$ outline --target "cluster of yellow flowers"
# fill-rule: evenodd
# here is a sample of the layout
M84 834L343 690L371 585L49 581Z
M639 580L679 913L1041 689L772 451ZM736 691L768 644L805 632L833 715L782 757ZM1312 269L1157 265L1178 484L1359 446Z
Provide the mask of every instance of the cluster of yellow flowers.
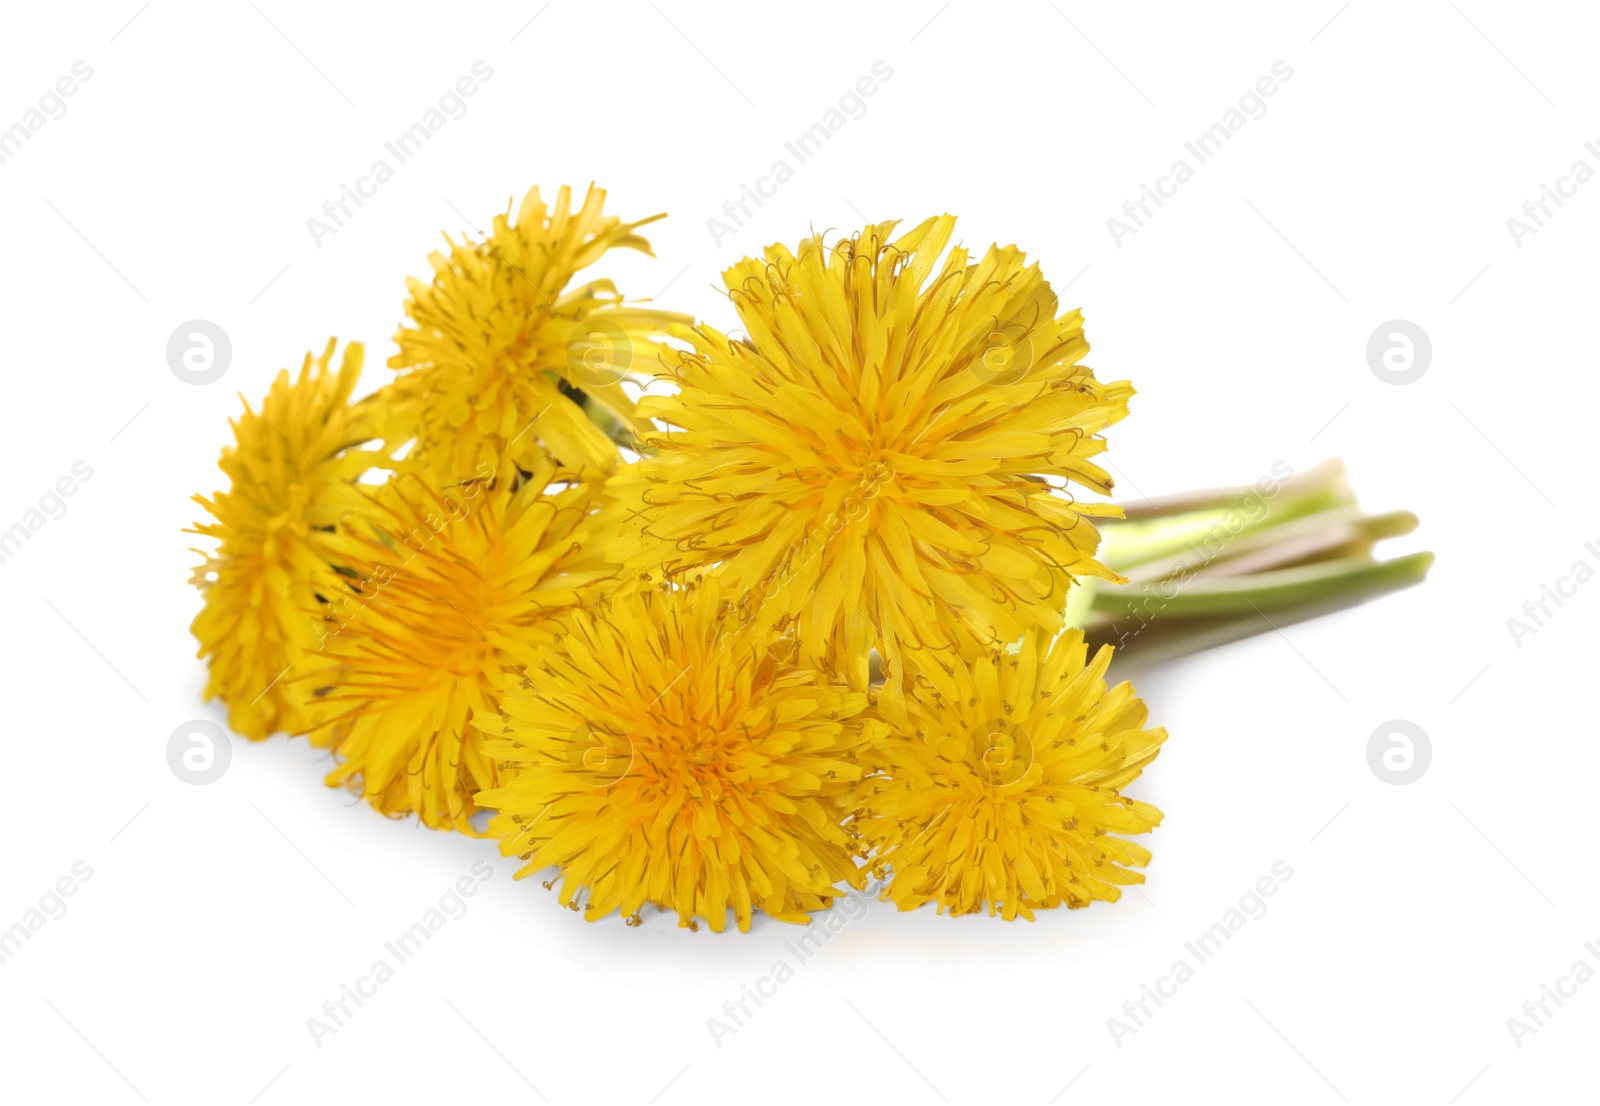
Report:
M194 576L205 603L193 627L234 730L251 738L302 732L337 758L327 783L348 787L384 814L493 839L529 873L560 869L560 902L594 920L615 912L636 925L646 904L675 911L682 926L748 929L755 910L795 923L875 876L897 907L1032 918L1034 910L1116 900L1151 854L1126 836L1152 830L1161 812L1122 794L1165 741L1129 685L1106 686L1110 647L1091 652L1062 614L1078 578L1120 579L1097 561L1094 518L1117 508L1077 501L1071 485L1109 493L1101 432L1125 415L1132 388L1093 376L1079 311L1061 312L1053 289L1015 247L993 246L976 258L951 240L955 219L939 215L899 234L893 221L740 260L723 277L744 337L624 299L608 279L567 286L613 248L651 249L634 224L602 214L604 192L591 188L576 211L567 187L548 205L536 189L485 236L431 256L432 281L411 280L389 382L352 403L363 352L355 343L280 374L259 411L247 407L220 462L231 487L201 502L213 519L195 529L217 542Z

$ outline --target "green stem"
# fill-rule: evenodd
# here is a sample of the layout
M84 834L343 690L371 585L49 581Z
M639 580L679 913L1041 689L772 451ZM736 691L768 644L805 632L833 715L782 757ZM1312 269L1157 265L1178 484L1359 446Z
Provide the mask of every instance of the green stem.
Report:
M1381 562L1372 555L1377 542L1413 532L1419 520L1406 510L1365 516L1339 462L1330 460L1282 483L1269 495L1254 487L1208 490L1125 506L1125 519L1103 522L1100 561L1127 579L1121 584L1085 580L1072 590L1065 613L1069 625L1082 627L1092 642L1136 647L1142 661L1184 654L1347 607L1423 580L1434 559L1432 553L1418 553Z
M1147 584L1185 573L1213 578L1244 575L1318 561L1369 555L1377 541L1411 532L1417 524L1416 516L1406 511L1368 517L1353 505L1322 511L1234 537L1191 544L1182 554L1140 564L1123 570L1130 584Z
M1167 589L1148 584L1137 588L1104 588L1094 595L1091 608L1095 615L1116 621L1237 615L1345 597L1362 597L1420 583L1435 559L1432 553L1421 552L1385 561L1354 557L1207 581L1199 575L1187 579L1171 578Z
M1270 497L1253 487L1214 490L1147 501L1139 505L1124 504L1125 519L1101 522L1102 544L1099 557L1109 568L1124 574L1136 566L1175 556L1191 546L1215 543L1228 544L1245 535L1261 532L1301 517L1341 507L1353 507L1356 501L1341 462L1329 461L1283 482Z

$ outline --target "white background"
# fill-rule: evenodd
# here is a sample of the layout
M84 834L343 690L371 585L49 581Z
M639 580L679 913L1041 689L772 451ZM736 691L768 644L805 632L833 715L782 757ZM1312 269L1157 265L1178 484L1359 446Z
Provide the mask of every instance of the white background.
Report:
M1519 247L1505 223L1600 138L1595 16L1576 5L1326 2L1303 5L693 5L208 3L11 5L4 16L0 125L10 126L80 58L94 75L0 172L5 344L0 530L82 459L94 475L0 572L7 709L0 928L12 924L81 859L94 874L0 972L0 1093L10 1101L177 1102L498 1101L1169 1101L1481 1103L1589 1098L1600 982L1585 985L1518 1048L1506 1024L1600 939L1594 856L1595 720L1574 692L1592 682L1600 585L1585 586L1518 648L1505 623L1600 540L1592 490L1598 182L1586 185ZM1129 500L1344 457L1369 509L1413 508L1424 525L1396 548L1439 553L1425 587L1143 674L1139 687L1172 740L1133 792L1166 811L1142 893L1024 925L870 907L718 1047L706 1023L769 971L800 931L767 921L748 935L680 932L669 915L586 925L484 843L385 820L319 781L330 766L302 741L233 742L230 770L204 788L175 779L164 753L175 726L224 713L198 701L204 675L189 636L192 492L213 492L229 415L331 334L369 342L369 388L383 381L407 274L423 275L440 231L482 224L528 187L596 180L621 216L671 212L651 233L658 259L623 254L602 265L628 292L735 327L716 277L741 254L822 229L953 211L965 243L1018 242L1087 316L1093 367L1140 392L1108 455ZM483 857L494 875L454 920L319 1049L307 1021ZM494 75L450 124L320 248L305 224L481 58ZM1115 245L1105 223L1281 59L1294 76L1141 230ZM894 70L855 119L720 246L706 225L880 59ZM1114 1042L1106 1024L1281 859L1294 877L1135 1034ZM231 335L234 361L221 382L197 388L168 371L167 336L196 317ZM1432 336L1432 366L1409 387L1379 381L1365 362L1369 334L1399 317ZM1368 735L1398 717L1428 732L1434 760L1418 783L1393 787L1367 767Z

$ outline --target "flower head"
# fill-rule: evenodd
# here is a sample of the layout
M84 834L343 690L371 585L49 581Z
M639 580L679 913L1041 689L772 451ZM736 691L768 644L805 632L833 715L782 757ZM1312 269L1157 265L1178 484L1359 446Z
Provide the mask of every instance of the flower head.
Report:
M648 902L677 912L682 927L703 918L715 932L723 930L730 907L739 930L748 930L755 908L783 921L805 922L808 911L829 905L841 880L859 888L864 878L842 825L844 799L860 775L855 754L872 735L864 713L868 700L793 662L793 647L733 618L714 581L686 588L638 590L616 597L605 611L574 611L560 643L541 644L525 679L506 693L501 711L479 714L477 724L495 735L487 750L501 763L506 783L477 800L499 812L489 827L504 853L528 860L519 877L553 865L562 869L561 902L574 908L586 889L585 917L593 921L617 909L632 922Z
M606 192L591 186L580 209L570 211L570 190L563 185L552 208L534 187L516 212L497 215L484 241L450 242L448 253L431 254L432 282L409 279L405 310L411 322L396 333L399 351L388 363L400 372L393 397L401 425L418 439L412 456L437 468L446 480L470 477L483 464L505 476L547 447L565 467L595 476L612 470L620 457L615 443L591 420L571 391L576 388L602 407L627 431L635 432L634 405L620 383L631 372L656 367L665 330L690 317L626 305L610 280L598 280L567 290L571 278L615 247L652 252L637 228L663 217L658 215L632 223L601 214Z
M1107 690L1103 679L1113 651L1105 646L1089 662L1081 633L1074 629L1053 640L1037 630L1025 636L1018 651L978 656L957 669L964 693L957 699L911 696L882 708L893 735L877 743L869 760L878 773L865 780L855 828L873 849L875 874L893 873L883 897L906 911L933 901L941 913L999 912L1007 920L1063 904L1081 908L1096 900L1117 901L1121 886L1142 883L1144 876L1125 867L1147 865L1150 851L1118 835L1148 832L1161 822L1161 811L1120 793L1155 758L1167 735L1161 728L1146 728L1147 710L1128 683Z
M334 749L342 763L327 777L330 785L346 784L387 815L416 812L425 825L471 832L472 794L497 782L496 766L483 752L483 736L467 724L474 711L496 710L507 673L520 672L530 649L556 614L575 605L615 571L584 548L581 532L594 490L542 460L519 488L493 480L471 480L440 490L410 471L373 492L373 531L342 543L349 585L324 611L323 640L298 667L294 678L313 694L311 742Z
M257 413L246 403L245 415L231 423L236 441L224 449L218 465L229 478L229 490L195 498L215 520L198 524L190 531L216 540L217 546L193 574L205 602L191 628L210 667L205 698L220 696L228 707L230 727L253 740L304 727L303 690L282 680L300 651L315 646L319 632L312 611L319 599L343 590L330 553L338 532L364 500L355 481L385 457L354 447L376 436L372 406L348 404L363 364L363 346L348 344L337 372L329 367L337 343L331 339L320 358L307 353L297 378L281 370Z
M1078 504L1065 489L1070 481L1107 493L1111 478L1089 459L1104 449L1097 433L1124 416L1132 390L1126 383L1102 384L1079 362L1088 350L1077 310L1058 315L1056 294L1015 247L991 246L977 263L958 245L943 256L955 219L941 215L892 240L894 223L880 223L827 247L819 236L802 241L797 256L779 244L723 275L748 337L737 341L704 325L687 334L694 347L676 366L677 394L641 400L638 412L672 426L641 439L644 461L613 481L633 547L629 563L683 572L716 565L760 620L791 625L812 664L845 672L855 687L866 687L869 651L879 649L897 695L906 660L949 697L957 691L949 673L965 632L989 641L1013 641L1027 628L1059 629L1067 588L1075 576L1112 575L1093 559L1098 535L1083 516L1117 514L1114 506Z

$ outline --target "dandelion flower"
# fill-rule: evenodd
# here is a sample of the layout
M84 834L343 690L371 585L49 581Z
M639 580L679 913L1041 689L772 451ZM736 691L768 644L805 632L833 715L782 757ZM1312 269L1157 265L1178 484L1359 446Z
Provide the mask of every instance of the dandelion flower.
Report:
M757 908L782 921L804 923L809 911L829 905L841 880L859 888L864 878L842 823L844 801L860 775L855 755L872 737L866 699L793 662L794 648L730 616L714 580L686 588L637 590L614 598L607 611L575 611L560 642L541 645L525 679L506 693L500 714L478 716L508 782L477 800L498 812L489 829L504 853L526 859L520 877L554 865L563 871L559 901L575 910L585 891L584 914L592 922L617 909L632 925L649 902L677 912L680 926L725 929L729 907L741 932Z
M992 246L975 264L959 245L943 256L955 219L940 215L890 241L896 223L880 223L827 247L819 236L802 241L797 256L778 244L723 275L748 337L736 341L705 325L684 333L693 346L672 370L680 391L640 401L638 412L671 427L642 437L643 462L614 480L630 563L679 573L719 565L752 617L791 626L813 665L845 672L854 687L866 687L869 650L879 649L895 695L906 655L950 698L957 690L948 672L963 629L990 641L1015 641L1028 627L1057 630L1071 579L1087 575L1117 578L1093 559L1098 535L1084 516L1118 514L1114 506L1077 503L1066 490L1070 481L1105 494L1112 480L1089 459L1105 448L1097 433L1124 416L1132 390L1127 383L1101 384L1080 361L1088 350L1078 310L1057 315L1057 295L1015 247Z
M203 594L203 607L190 628L200 643L199 656L210 659L205 698L221 697L228 709L230 728L255 740L281 730L296 731L305 725L301 689L282 680L300 651L315 646L319 632L312 612L319 598L343 590L329 553L342 522L363 501L354 481L384 459L378 452L352 448L376 436L373 406L348 404L363 364L363 346L349 343L336 373L329 366L337 343L331 339L320 358L307 353L297 378L281 370L257 413L247 403L244 415L232 424L235 442L224 449L219 464L231 486L210 498L195 496L214 521L196 524L190 532L217 540L216 548L194 572L193 581Z
M1053 641L1037 630L1023 637L1019 651L979 656L959 667L960 698L907 696L897 708L884 700L884 715L894 734L876 744L870 763L879 771L864 782L862 808L853 825L875 852L875 874L893 873L883 897L907 911L931 901L952 915L977 912L1032 919L1035 909L1087 906L1093 900L1117 901L1122 886L1144 882L1144 876L1127 868L1148 864L1150 851L1120 835L1148 832L1161 822L1161 811L1120 793L1156 756L1167 735L1161 728L1146 728L1147 711L1128 682L1107 690L1103 679L1113 651L1105 646L1089 662L1081 634L1073 629Z
M497 782L496 766L484 755L482 734L467 725L473 711L496 710L505 674L522 670L525 652L555 614L572 606L615 571L584 550L580 533L595 491L540 459L525 483L513 490L506 481L470 480L441 490L409 471L373 493L374 531L343 543L351 585L326 611L323 639L293 677L314 694L312 743L333 749L341 760L327 783L348 786L390 817L415 811L426 826L471 832L472 794Z
M606 192L591 186L580 209L570 211L570 190L563 185L552 208L546 205L536 187L527 194L514 217L497 215L485 240L451 243L448 252L431 254L432 282L408 279L407 324L396 335L399 351L388 364L399 371L395 400L399 422L417 438L412 458L430 463L447 478L467 478L483 464L504 476L546 447L568 468L598 475L616 468L618 448L568 392L579 389L631 433L637 430L633 403L620 383L631 371L656 367L665 330L689 316L626 305L611 280L598 280L567 290L571 278L614 248L631 248L651 255L650 244L636 230L664 215L629 223L601 214Z

